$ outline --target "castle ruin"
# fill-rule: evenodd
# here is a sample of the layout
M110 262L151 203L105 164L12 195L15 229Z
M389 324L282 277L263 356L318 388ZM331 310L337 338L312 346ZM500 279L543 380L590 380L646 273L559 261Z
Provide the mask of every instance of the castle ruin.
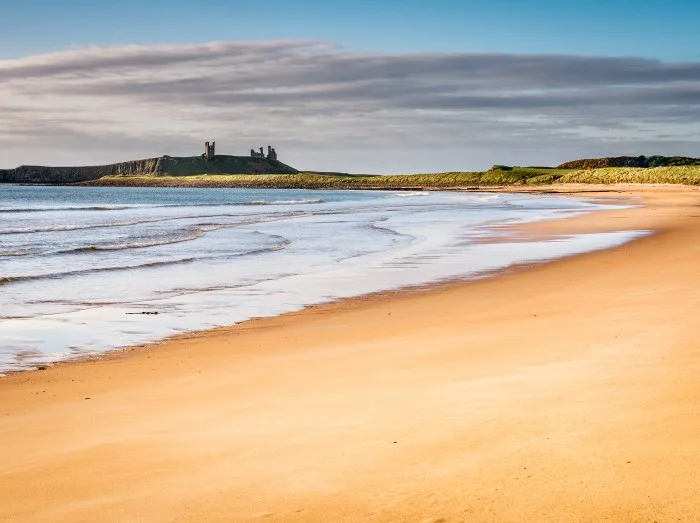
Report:
M252 149L250 151L250 157L257 158L265 158L269 160L277 160L278 158L276 151L272 146L268 145L267 148L267 155L264 151L264 148L260 146L259 151ZM205 142L204 147L204 152L202 156L206 161L210 161L214 159L216 154L215 151L215 142Z
M203 156L204 156L207 161L208 161L212 160L215 156L215 142L205 142L205 148Z
M250 151L250 156L256 158L266 158L269 160L277 160L277 154L274 148L268 145L268 149L267 156L264 152L264 148L260 146L259 152L252 149Z

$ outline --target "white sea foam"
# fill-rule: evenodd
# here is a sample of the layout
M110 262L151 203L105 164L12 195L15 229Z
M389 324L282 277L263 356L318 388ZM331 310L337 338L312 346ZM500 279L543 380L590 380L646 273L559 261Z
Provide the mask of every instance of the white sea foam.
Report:
M312 199L286 200L255 200L248 202L251 205L287 205L308 204L323 203L323 200L319 198L310 198Z
M482 240L495 234L492 225L559 218L596 209L596 205L567 197L454 193L347 191L135 189L20 187L0 186L1 221L0 234L0 372L25 369L44 363L159 339L179 332L236 323L254 317L274 315L341 298L455 278L477 277L515 263L533 262L614 246L642 233L631 231L560 238L555 241L486 243ZM129 314L144 311L161 313L157 315Z

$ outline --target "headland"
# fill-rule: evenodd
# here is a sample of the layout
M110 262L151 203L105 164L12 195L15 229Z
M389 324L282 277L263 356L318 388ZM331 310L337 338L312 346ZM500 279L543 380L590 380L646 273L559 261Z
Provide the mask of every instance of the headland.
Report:
M265 174L296 174L297 170L279 161L275 150L268 145L268 153L264 155L262 146L259 152L251 149L249 156L215 155L215 142L205 142L205 151L202 155L183 157L164 156L106 165L75 167L54 167L25 165L12 169L0 170L0 183L44 184L63 185L75 184L115 178L126 180L144 177L154 178L181 177L191 177L207 174L211 175L242 174L254 175Z
M205 142L205 153L199 156L181 157L166 156L101 166L67 167L22 166L15 169L0 170L0 183L142 187L166 187L315 189L460 190L472 188L541 186L577 183L590 184L609 184L628 183L700 185L700 158L658 156L627 156L574 160L555 167L495 165L486 171L461 171L437 173L380 175L299 170L279 161L276 150L269 145L267 151L250 149L250 156L215 155L215 143Z

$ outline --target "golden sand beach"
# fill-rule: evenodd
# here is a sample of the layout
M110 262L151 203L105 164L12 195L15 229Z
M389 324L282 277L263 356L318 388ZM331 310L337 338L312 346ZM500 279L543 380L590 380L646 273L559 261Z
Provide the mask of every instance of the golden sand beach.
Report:
M353 299L110 354L106 357L0 377L0 522L200 522L269 521L331 522L348 521L394 522L698 521L700 505L700 190L656 185L557 188L596 198L633 200L641 206L531 225L512 232L524 238L571 233L637 229L655 233L620 247L527 267L517 267L491 278Z

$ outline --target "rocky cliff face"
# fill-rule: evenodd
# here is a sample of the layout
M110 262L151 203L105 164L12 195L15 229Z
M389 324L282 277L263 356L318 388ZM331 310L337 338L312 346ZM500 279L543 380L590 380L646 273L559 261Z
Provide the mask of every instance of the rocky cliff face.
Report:
M0 183L53 184L68 184L95 180L107 176L141 176L145 175L162 176L182 176L204 174L295 174L297 170L278 161L259 158L219 155L208 161L203 157L171 157L167 156L100 166L67 167L23 166L14 169L0 170Z
M0 171L0 182L9 183L52 184L72 183L97 179L105 176L143 174L154 172L157 166L158 158L148 159L101 166L75 167L22 166L15 169Z

